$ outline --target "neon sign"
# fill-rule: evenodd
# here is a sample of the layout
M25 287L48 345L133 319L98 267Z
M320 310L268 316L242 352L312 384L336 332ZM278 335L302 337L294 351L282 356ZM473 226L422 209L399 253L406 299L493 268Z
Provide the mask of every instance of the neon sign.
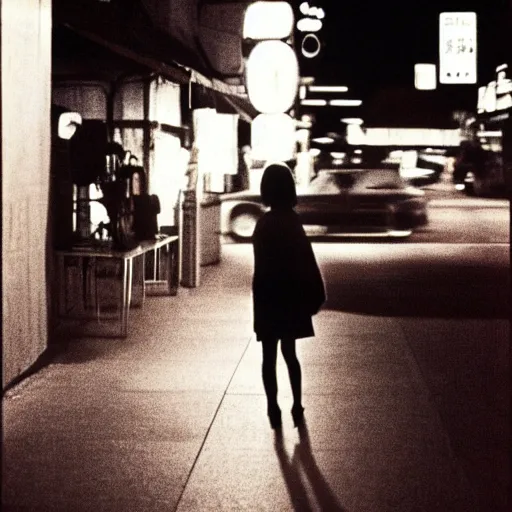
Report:
M301 54L305 57L309 59L316 57L320 53L321 47L321 43L316 33L320 31L323 25L322 20L326 16L324 11L321 7L310 6L308 2L301 2L299 9L303 17L298 20L296 26L298 31L304 34L301 43Z

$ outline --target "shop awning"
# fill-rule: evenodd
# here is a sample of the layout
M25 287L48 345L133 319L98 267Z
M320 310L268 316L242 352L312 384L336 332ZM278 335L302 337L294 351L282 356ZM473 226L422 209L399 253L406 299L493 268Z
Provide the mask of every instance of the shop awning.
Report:
M199 51L193 51L177 39L155 26L145 9L139 0L124 0L123 2L90 0L54 0L53 17L54 31L59 35L58 44L63 47L56 50L61 53L68 53L69 61L73 59L72 40L76 46L77 37L104 48L116 55L123 61L131 63L131 67L153 71L174 82L184 84L194 82L214 91L222 108L241 113L246 119L251 119L257 114L245 95L245 86L228 83L216 77ZM95 66L94 59L88 62L90 72L94 72ZM103 62L103 73L107 72L108 63ZM74 58L83 58L78 51ZM119 61L112 66L119 67Z

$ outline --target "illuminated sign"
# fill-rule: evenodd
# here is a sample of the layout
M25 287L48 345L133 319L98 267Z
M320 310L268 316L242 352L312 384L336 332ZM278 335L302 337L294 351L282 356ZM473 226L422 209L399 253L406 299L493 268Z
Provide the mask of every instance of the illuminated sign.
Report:
M432 90L436 89L437 82L436 79L436 66L433 64L420 63L415 65L414 69L415 75L415 88L419 90Z
M302 32L318 32L322 27L322 23L319 19L305 18L301 18L297 23L297 29Z
M476 13L472 12L445 12L440 14L439 21L439 63L440 67L439 78L440 83L445 84L473 84L477 82L477 22Z
M316 57L320 53L321 47L320 40L316 34L321 29L323 25L321 20L325 17L325 13L323 9L318 7L310 6L308 2L302 2L300 5L299 10L304 17L298 20L296 26L298 31L305 34L300 44L302 55L309 59Z
M320 41L316 35L312 33L307 33L303 39L301 45L301 54L307 58L311 58L315 57L320 53L321 45Z
M501 65L496 70L496 80L491 81L485 86L478 87L477 113L492 112L506 110L512 107L512 80L507 77L507 65Z

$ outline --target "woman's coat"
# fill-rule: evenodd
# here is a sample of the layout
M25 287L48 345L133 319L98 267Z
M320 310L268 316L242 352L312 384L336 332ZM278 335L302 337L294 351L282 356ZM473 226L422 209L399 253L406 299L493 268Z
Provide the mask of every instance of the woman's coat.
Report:
M265 214L258 222L253 235L254 261L253 292L254 330L259 341L270 338L287 339L295 339L314 336L314 332L311 317L316 314L326 298L323 281L310 243L295 211L291 209L279 210L273 209Z

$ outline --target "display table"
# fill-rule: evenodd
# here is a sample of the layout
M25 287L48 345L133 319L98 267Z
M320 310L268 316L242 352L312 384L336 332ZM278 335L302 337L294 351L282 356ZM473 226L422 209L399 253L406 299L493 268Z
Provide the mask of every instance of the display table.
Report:
M138 305L142 307L146 293L146 283L166 283L166 290L169 295L176 295L179 282L179 255L178 236L158 235L155 239L141 242L136 248L124 251L114 250L106 244L74 247L68 250L55 250L57 261L58 283L59 288L57 309L59 318L73 317L72 313L76 314L78 307L69 307L70 282L68 268L73 267L77 268L81 276L81 311L80 319L86 317L90 296L92 291L95 316L99 321L101 316L98 284L103 279L113 279L120 284L118 297L119 305L120 337L127 337L128 319L130 306ZM153 269L151 279L146 280L145 271L146 254L153 254ZM140 290L139 299L136 304L132 299L134 286L138 286Z

